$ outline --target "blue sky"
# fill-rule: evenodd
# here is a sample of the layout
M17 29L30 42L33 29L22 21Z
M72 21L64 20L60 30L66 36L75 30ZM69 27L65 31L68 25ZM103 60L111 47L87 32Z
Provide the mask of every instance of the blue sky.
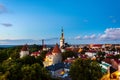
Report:
M33 44L41 44L41 39L45 39L46 44L52 44L59 43L59 38L61 34L61 27L65 28L64 29L65 39L67 43L74 44L95 43L120 43L120 36L119 38L120 32L120 0L0 0L0 44L26 44L24 43Z

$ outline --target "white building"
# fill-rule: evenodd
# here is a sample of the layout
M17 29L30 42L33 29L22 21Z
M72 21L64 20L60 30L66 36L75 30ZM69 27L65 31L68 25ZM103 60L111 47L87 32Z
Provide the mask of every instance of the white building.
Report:
M85 52L85 56L86 55L90 58L94 57L97 53L96 52L88 51L90 52Z
M29 55L29 53L28 46L26 45L24 45L21 50L20 54L20 58L24 57L28 55Z

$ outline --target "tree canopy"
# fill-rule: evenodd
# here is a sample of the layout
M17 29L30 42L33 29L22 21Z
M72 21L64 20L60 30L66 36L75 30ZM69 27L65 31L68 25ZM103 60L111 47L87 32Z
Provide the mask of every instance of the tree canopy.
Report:
M73 57L77 58L78 57L77 53L76 53L72 51L67 51L62 53L62 57L63 61L69 57Z
M72 79L73 80L99 80L102 76L103 75L101 69L100 65L98 65L100 64L95 61L93 61L89 59L83 59L77 58L79 59L75 60L75 62L71 65L69 75L70 73L70 75Z
M31 56L29 55L22 58L19 58L19 54L22 47L23 46L16 46L14 47L8 48L4 48L0 49L0 80L54 80L56 79L52 79L48 71L43 67L43 63L42 62L45 56L45 54L48 52L41 52L41 55L37 57ZM31 51L29 52L33 52L39 50L39 46L37 45L30 45L30 47Z

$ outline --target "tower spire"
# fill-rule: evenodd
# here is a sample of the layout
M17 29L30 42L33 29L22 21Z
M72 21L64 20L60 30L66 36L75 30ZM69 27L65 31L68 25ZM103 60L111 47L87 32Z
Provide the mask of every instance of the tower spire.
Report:
M61 32L60 43L60 47L61 49L64 45L64 35L63 28L62 26Z
M63 28L62 26L61 33L62 31L61 38L64 38L64 35Z

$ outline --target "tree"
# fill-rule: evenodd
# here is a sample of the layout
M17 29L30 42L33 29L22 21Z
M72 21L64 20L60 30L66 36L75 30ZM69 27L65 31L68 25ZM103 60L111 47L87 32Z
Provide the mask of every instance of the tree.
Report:
M30 65L32 66L28 65L23 65L22 69L21 67L22 75L23 76L21 80L50 80L50 76L48 72L47 72L45 68L44 70L44 68L39 65L41 64L36 63L34 64Z
M43 60L41 56L38 56L34 59L36 59L36 63L38 63L42 66L45 66L43 64Z
M34 44L33 45L29 45L29 49L30 53L38 51L38 50L42 49L42 46L41 46Z
M45 51L42 52L41 55L35 58L34 56L29 56L29 55L22 58L19 58L19 52L22 46L17 46L15 47L3 49L0 49L0 80L56 80L58 79L53 79L50 77L50 73L43 67L43 63L42 63L47 52ZM36 52L35 48L36 49L37 48L38 49L39 47L35 45L33 47Z
M21 80L21 64L17 63L13 60L12 59L9 59L5 60L2 64L3 72L2 70L2 75L1 76L3 77L1 77L3 80ZM6 79L4 79L4 78L5 78ZM1 80L1 79L0 78L0 80Z
M98 57L97 60L100 64L102 60L105 59L104 55L105 57L105 52L98 51L97 53Z
M47 53L47 51L42 51L40 55L41 57L41 59L43 62Z
M32 65L32 64L36 63L36 60L34 56L30 56L28 55L24 57L20 59L19 59L22 64L28 64Z
M14 52L10 55L11 58L15 60L19 58L20 56L19 52L16 51Z
M78 58L77 53L71 51L67 51L62 53L62 57L63 61L69 57L73 57L77 58L77 56Z
M2 62L8 58L8 55L6 51L5 50L1 50L3 51L0 51L0 62Z
M99 63L96 62L89 59L83 59L77 58L79 59L75 60L75 62L71 65L69 75L70 73L70 75L72 79L73 80L99 80L102 76L102 71L100 66Z

